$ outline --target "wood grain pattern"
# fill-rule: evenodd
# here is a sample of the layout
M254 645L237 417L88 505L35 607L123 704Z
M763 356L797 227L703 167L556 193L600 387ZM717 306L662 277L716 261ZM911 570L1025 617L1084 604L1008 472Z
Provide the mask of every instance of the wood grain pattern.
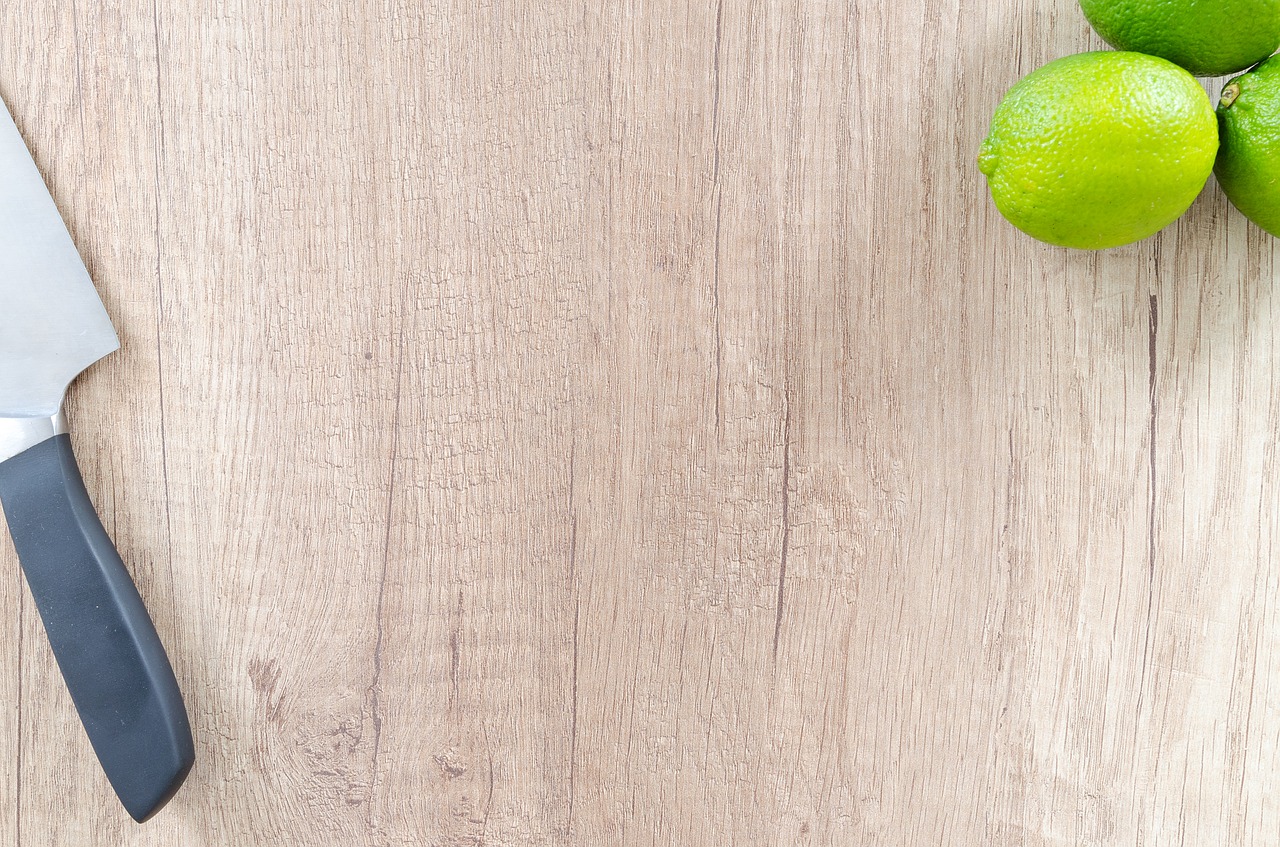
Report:
M125 344L75 385L68 409L88 482L172 653L198 735L199 765L171 808L142 828L121 813L76 722L9 546L1 544L0 842L18 845L1028 845L1275 845L1280 826L1280 574L1273 551L1280 515L1274 433L1280 425L1275 242L1242 219L1212 185L1182 221L1146 243L1094 255L1049 248L1021 236L995 214L972 160L994 105L1016 78L1057 56L1100 47L1072 0L729 0L519 4L472 0L50 1L0 9L0 89L49 179Z

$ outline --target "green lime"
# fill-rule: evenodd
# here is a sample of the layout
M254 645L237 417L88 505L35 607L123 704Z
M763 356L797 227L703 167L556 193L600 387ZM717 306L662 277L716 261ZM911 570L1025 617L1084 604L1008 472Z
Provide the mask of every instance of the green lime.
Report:
M1079 0L1086 18L1103 39L1120 50L1141 52L1165 58L1200 76L1215 76L1238 72L1270 56L1280 45L1280 0Z
M997 108L978 160L998 209L1012 224L1037 239L1060 246L1091 249L1114 247L1144 239L1176 220L1199 194L1212 170L1219 138L1211 102L1197 81L1184 70L1163 59L1135 53L1095 52L1061 58L1026 76L1011 89Z
M1231 80L1225 88L1217 111L1222 147L1215 169L1220 186L1233 204L1247 217L1270 234L1280 237L1280 56L1268 60L1250 72Z

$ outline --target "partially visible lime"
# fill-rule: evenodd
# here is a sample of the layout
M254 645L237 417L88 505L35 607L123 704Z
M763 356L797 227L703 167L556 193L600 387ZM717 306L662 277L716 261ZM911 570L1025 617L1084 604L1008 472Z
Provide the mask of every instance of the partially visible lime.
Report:
M1280 236L1280 56L1267 60L1252 71L1231 80L1225 88L1217 111L1222 147L1215 169L1220 186L1233 204L1247 217L1272 235Z
M1146 238L1176 220L1199 194L1212 170L1219 136L1211 102L1194 77L1166 60L1131 52L1094 52L1061 58L1026 76L1011 89L997 109L978 161L998 210L1019 229L1040 240L1060 246L1091 249L1115 247Z
M1238 72L1270 56L1280 45L1280 0L1079 0L1085 16L1103 39L1120 50L1141 52L1165 58L1200 76L1215 76Z

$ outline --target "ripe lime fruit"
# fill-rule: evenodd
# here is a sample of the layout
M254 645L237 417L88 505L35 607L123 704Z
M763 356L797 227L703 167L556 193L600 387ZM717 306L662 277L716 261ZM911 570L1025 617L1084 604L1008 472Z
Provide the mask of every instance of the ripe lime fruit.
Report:
M1280 0L1080 0L1086 18L1103 39L1119 50L1142 52L1165 58L1200 76L1216 76L1240 71L1270 56L1280 45Z
M1093 249L1116 247L1146 238L1175 220L1190 206L1211 173L1218 145L1218 132L1212 104L1193 76L1166 60L1137 53L1095 52L1061 58L1026 76L1011 89L997 108L978 160L998 209L1012 224L1037 239L1060 246Z
M1221 187L1230 200L1245 216L1274 236L1280 236L1280 56L1267 60L1252 71L1231 80L1225 88L1217 111L1222 147L1215 170Z

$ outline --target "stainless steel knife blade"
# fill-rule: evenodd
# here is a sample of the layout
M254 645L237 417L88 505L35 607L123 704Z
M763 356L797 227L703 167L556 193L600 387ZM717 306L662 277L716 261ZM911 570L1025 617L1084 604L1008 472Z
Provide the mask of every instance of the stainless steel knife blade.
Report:
M120 346L117 335L62 218L5 104L0 100L0 418L49 418L57 413L67 386L79 373Z

